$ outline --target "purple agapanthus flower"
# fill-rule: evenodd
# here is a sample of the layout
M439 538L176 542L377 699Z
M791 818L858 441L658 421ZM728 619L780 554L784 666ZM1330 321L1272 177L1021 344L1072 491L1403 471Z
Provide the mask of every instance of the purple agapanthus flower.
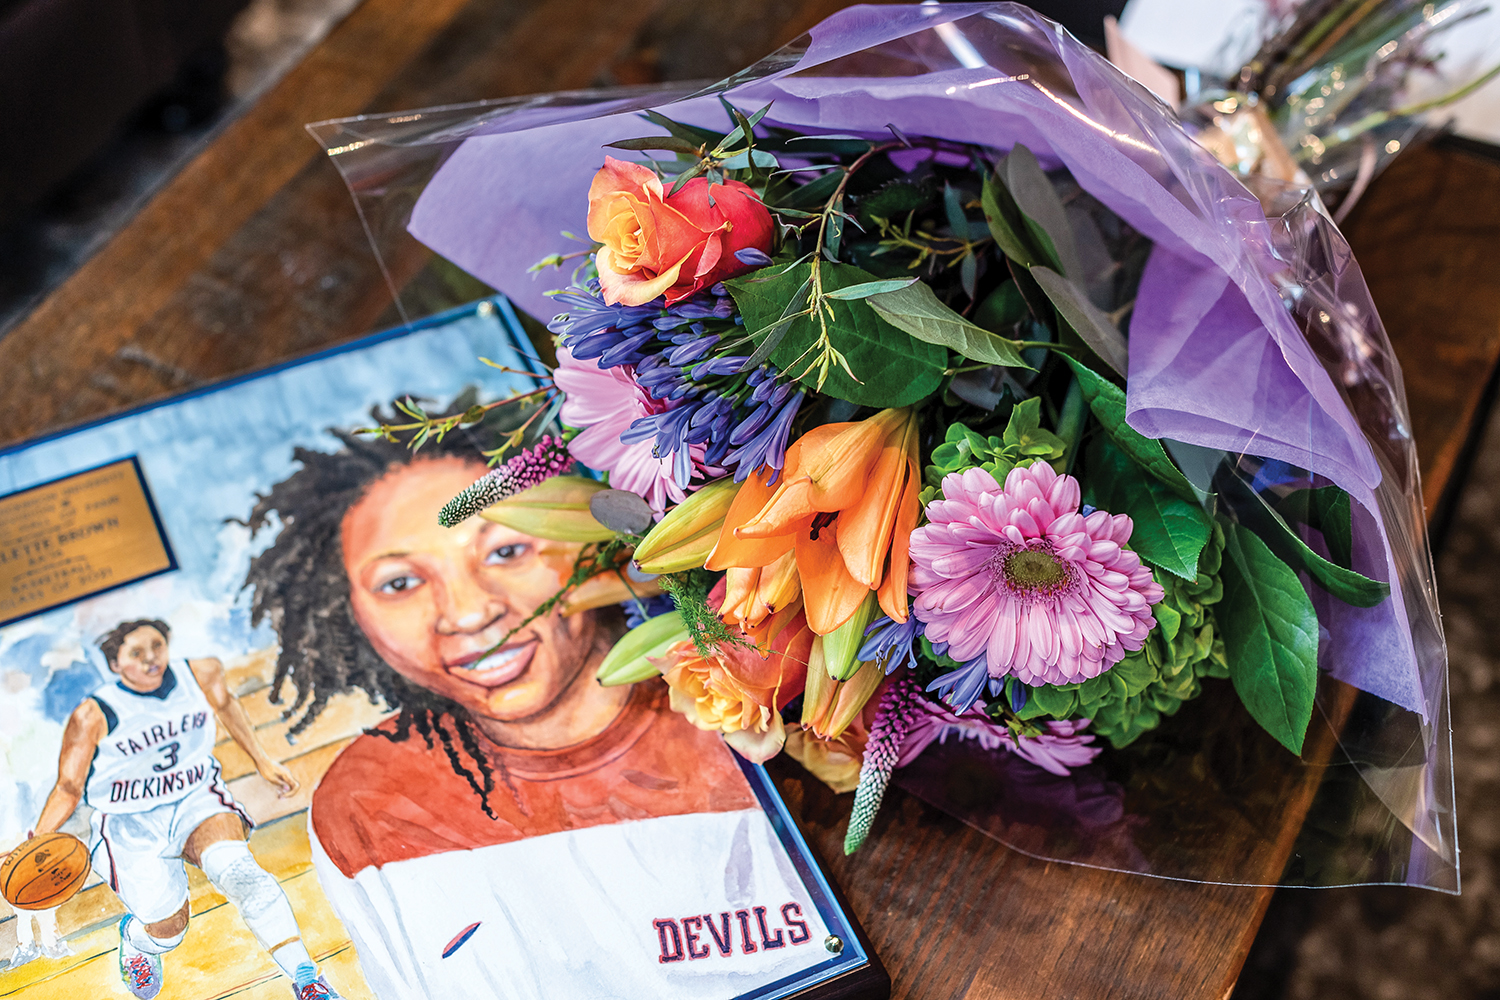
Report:
M620 438L625 445L653 441L653 454L685 456L690 445L705 446L705 464L733 472L736 482L765 467L779 472L804 392L794 383L781 381L779 371L768 363L744 373L747 355L717 353L726 341L742 335L743 325L723 284L669 306L662 299L638 307L604 303L597 280L555 295L555 300L567 308L548 325L575 359L594 360L601 369L624 368L652 398L672 405L636 419ZM679 487L686 490L692 466L680 459L672 470Z
M859 661L881 663L887 676L903 665L914 668L916 664L915 645L922 632L922 623L910 615L905 623L898 623L883 613L867 627L864 634L866 639L856 655Z
M941 675L927 686L926 690L935 693L958 713L966 712L985 690L990 679L985 659L983 655Z
M670 596L663 594L642 598L633 598L621 603L625 616L627 628L634 629L648 620L675 610L675 605Z

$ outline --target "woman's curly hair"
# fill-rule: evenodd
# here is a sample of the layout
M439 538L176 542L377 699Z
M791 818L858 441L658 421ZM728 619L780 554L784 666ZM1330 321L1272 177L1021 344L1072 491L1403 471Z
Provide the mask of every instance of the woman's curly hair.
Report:
M367 732L399 743L417 732L431 749L440 743L455 773L465 779L481 801L485 813L495 819L488 798L496 783L496 771L514 796L515 790L502 766L482 750L479 733L466 712L451 701L406 680L379 657L354 618L342 550L341 525L346 512L390 469L418 460L454 456L482 461L480 451L494 433L490 422L457 430L415 452L400 443L333 430L343 447L331 454L297 446L293 455L300 468L258 499L244 524L254 536L271 524L273 513L281 525L273 544L251 560L244 586L253 590L250 615L255 626L267 620L278 634L280 645L270 698L279 705L288 680L296 687L295 699L283 712L283 720L302 713L287 733L292 738L316 720L332 696L353 690L363 691L371 702L397 712L393 731L377 728ZM461 398L450 412L461 412L471 401ZM371 412L378 423L387 422L379 412Z

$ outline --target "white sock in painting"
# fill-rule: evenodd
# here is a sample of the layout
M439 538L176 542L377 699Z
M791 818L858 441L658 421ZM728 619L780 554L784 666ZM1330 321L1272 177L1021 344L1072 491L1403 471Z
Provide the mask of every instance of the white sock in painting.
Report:
M243 920L262 947L267 949L278 966L288 977L294 979L297 967L311 960L300 939L300 932L288 899L275 878L258 865L244 841L219 841L202 851L202 869L211 882L236 906Z
M317 972L316 967L301 940L297 939L281 946L270 953L276 964L286 976L299 986L306 984L299 980L300 967L305 965L313 969L311 976L305 977L308 981L316 978Z
M148 954L157 955L165 954L179 945L185 937L186 929L171 938L159 939L149 934L144 924L139 918L132 915L124 929L124 935L131 945L140 951Z

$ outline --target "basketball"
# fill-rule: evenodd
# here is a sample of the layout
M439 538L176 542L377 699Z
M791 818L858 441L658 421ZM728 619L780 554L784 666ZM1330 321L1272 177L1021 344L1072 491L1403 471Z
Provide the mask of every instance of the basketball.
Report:
M82 886L90 870L90 855L84 843L72 835L58 832L37 836L17 846L0 867L0 894L16 909L36 910L52 908L70 899Z

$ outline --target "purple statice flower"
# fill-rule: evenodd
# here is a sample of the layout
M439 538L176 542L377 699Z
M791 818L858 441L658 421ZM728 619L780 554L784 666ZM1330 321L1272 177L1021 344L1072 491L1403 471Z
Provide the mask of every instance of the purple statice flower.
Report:
M949 737L975 740L985 749L1011 752L1025 760L1054 774L1065 776L1073 769L1090 763L1101 750L1092 744L1093 736L1082 732L1092 720L1048 721L1042 724L1043 732L1035 736L1018 735L1003 722L990 718L983 702L976 702L967 710L955 713L945 705L921 699L916 703L921 711L909 729L896 766L903 767L911 763L933 742L946 742Z
M854 803L844 845L845 855L854 853L867 838L893 771L901 757L903 744L911 727L923 717L917 685L910 672L904 672L889 683L879 702L866 744Z
M922 633L922 624L913 616L909 615L906 623L898 623L883 613L867 627L864 633L866 640L857 653L857 659L863 662L877 662L882 664L887 675L892 674L899 666L916 667L916 660L914 647L917 639Z
M546 479L567 472L573 466L573 459L563 441L551 435L544 435L535 446L526 449L486 474L447 503L439 513L439 523L446 527L452 527L474 514L508 497L537 485Z

